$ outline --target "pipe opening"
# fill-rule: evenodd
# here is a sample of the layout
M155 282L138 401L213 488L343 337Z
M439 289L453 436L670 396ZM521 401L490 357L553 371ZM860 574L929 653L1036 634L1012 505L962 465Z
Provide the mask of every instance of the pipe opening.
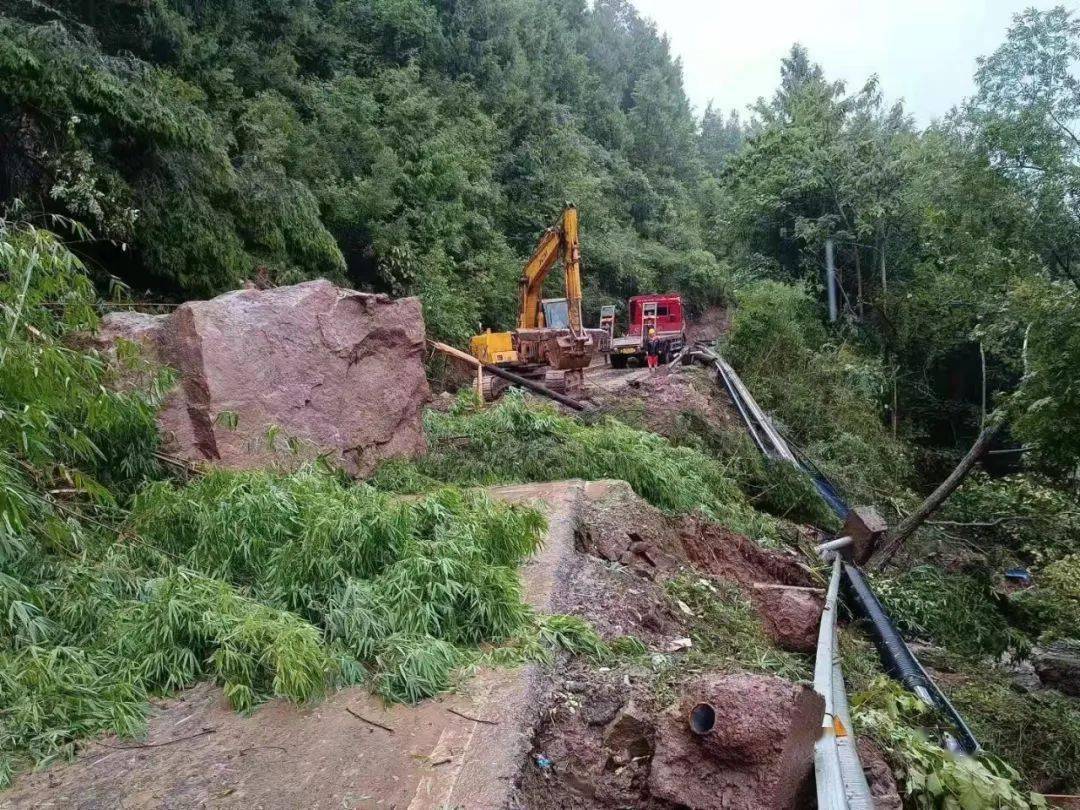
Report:
M707 734L713 730L716 722L716 715L715 710L709 703L699 703L692 708L690 712L689 719L691 730L695 733L701 735Z

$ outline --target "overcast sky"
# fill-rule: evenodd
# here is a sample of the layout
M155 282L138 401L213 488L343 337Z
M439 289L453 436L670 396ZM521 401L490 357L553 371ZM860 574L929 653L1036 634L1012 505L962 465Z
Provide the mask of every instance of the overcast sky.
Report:
M1003 40L1013 14L1027 7L1049 8L1062 2L1011 0L736 0L632 0L643 15L652 19L669 35L674 53L682 58L687 92L700 113L709 101L722 108L743 110L760 96L770 96L778 84L780 59L796 40L808 48L812 59L824 67L828 79L845 79L850 90L861 85L870 74L877 73L888 101L904 98L907 110L924 126L972 93L976 56L990 54ZM1068 0L1066 8L1076 9L1078 0Z

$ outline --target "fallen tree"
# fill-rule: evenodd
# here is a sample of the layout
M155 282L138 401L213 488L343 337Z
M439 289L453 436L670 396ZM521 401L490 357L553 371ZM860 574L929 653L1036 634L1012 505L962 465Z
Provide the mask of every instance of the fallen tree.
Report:
M906 517L886 539L870 558L868 566L871 570L879 570L887 564L903 546L908 538L940 507L965 479L978 461L986 452L1003 425L999 422L984 429L966 454L946 479L923 501L918 508Z

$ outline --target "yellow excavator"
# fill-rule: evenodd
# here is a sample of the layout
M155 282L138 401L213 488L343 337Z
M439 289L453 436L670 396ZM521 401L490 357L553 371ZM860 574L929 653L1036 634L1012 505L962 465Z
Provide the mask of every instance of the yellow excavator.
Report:
M578 213L575 206L567 203L558 222L544 232L536 250L524 268L520 283L520 309L517 329L509 332L493 332L489 330L472 338L470 344L471 354L485 364L495 364L528 378L543 381L549 368L564 371L562 388L567 391L580 389L583 379L583 369L589 365L596 350L596 338L583 326ZM554 264L561 259L565 279L565 298L541 299L543 284Z

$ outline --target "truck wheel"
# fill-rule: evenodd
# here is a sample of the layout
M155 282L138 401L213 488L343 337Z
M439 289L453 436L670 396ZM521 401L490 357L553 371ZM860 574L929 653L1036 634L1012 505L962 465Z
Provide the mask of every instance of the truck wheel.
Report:
M627 356L622 354L612 353L610 356L611 366L616 369L625 369L627 365Z

